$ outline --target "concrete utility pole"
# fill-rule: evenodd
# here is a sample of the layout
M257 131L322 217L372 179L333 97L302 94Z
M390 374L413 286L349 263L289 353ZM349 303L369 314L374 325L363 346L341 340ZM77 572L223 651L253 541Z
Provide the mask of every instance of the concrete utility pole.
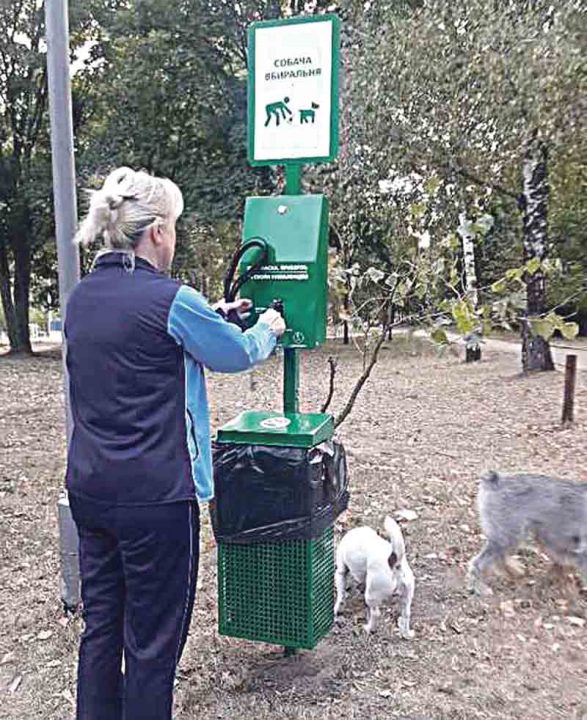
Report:
M69 51L68 0L46 0L45 8L46 18L47 60L51 136L53 188L58 262L59 294L62 323L64 323L66 304L70 294L80 278L79 253L72 241L77 223L76 195ZM78 541L76 528L72 518L67 497L59 499L58 508L62 578L62 598L66 609L74 610L80 602L79 586ZM69 397L69 384L66 363L66 345L63 337L62 353L63 357L65 404L67 441L69 445L72 431L72 421Z

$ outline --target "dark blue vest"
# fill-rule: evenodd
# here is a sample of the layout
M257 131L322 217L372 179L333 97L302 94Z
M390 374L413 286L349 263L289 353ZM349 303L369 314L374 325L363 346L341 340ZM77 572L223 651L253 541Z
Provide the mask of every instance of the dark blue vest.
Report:
M186 432L186 405L183 349L168 333L169 311L180 285L157 270L146 261L136 257L133 270L130 256L120 253L109 253L99 257L92 272L82 279L73 292L67 306L65 329L71 400L74 428L69 450L66 483L69 492L96 500L115 504L149 504L191 499L195 497Z

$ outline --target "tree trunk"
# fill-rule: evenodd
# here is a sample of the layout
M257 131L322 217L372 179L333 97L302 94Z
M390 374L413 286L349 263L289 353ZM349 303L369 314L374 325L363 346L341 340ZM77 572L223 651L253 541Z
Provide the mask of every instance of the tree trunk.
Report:
M265 19L278 19L282 17L282 13L279 1L277 0L268 0L266 7Z
M525 263L534 258L545 259L547 253L548 207L549 194L547 156L547 148L545 143L534 136L527 144L523 167L523 192L519 202L522 211L524 259ZM527 273L524 278L527 295L527 303L525 316L522 321L522 364L524 372L535 370L553 370L554 366L548 341L532 333L531 319L542 315L546 309L546 280L542 269L533 274Z
M457 231L462 240L463 261L465 280L465 291L466 295L470 300L476 311L478 304L478 286L475 257L475 236L471 229L471 223L467 220L466 213L463 212L459 214L459 226ZM481 361L481 347L476 339L478 333L474 332L474 338L470 335L465 338L466 344L466 363Z
M391 341L393 337L393 326L395 322L395 316L396 310L395 305L391 304L389 308L388 320L387 337L388 340Z
M12 297L9 266L6 245L4 240L0 240L0 293L10 346L12 350L18 346L18 337L16 315Z
M12 352L20 352L32 354L32 348L30 340L29 323L29 293L30 287L31 265L30 248L27 240L23 240L15 247L14 254L15 273L14 284L14 303L16 322L17 338L17 342L16 346L11 346Z
M465 213L460 213L459 218L459 222L458 233L461 237L462 241L464 272L465 276L465 290L467 295L471 300L474 307L477 308L478 302L477 276L476 271L474 234L471 230L470 225Z
M343 344L347 346L350 342L349 321L345 319L343 322ZM348 313L350 306L350 299L349 297L350 289L347 285L343 301L343 305L345 317L348 317Z
M481 360L481 349L480 344L472 347L466 347L466 363L477 362Z
M19 238L10 237L10 243L4 238L0 240L0 292L7 328L11 353L23 353L32 354L29 327L29 298L31 267L31 252L27 234L30 230L27 223L19 227ZM14 269L14 277L11 283L11 270L8 253L9 244L11 249Z

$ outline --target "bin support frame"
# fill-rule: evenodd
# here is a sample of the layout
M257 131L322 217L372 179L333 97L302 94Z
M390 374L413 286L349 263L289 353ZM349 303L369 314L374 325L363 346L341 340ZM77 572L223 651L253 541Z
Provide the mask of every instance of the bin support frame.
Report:
M315 587L324 581L324 568L314 563L312 554L318 550L328 555L332 578L334 578L334 550L332 534L333 530L331 526L320 537L313 540L293 541L284 540L284 544L300 542L304 544L304 556L307 575L304 579L305 606L309 617L313 619L308 621L307 636L311 641L302 640L297 644L286 644L282 645L284 658L294 656L301 647L313 647L328 631L316 630L316 613L326 618L328 629L332 626L333 618L334 587L332 583L330 598L326 587ZM299 395L300 349L287 347L283 351L283 415L291 417L299 414ZM230 635L228 618L227 599L230 594L231 581L226 576L230 574L231 554L235 560L242 551L237 547L220 543L218 549L219 615L221 633ZM290 195L303 195L301 180L302 168L301 163L287 163L285 167L285 194ZM279 542L264 544L269 553L269 548L279 554ZM324 616L325 604L329 604L328 617ZM247 563L246 550L242 555L241 561ZM252 630L250 639L255 640L255 632ZM287 547L282 547L285 556L288 552ZM236 637L244 637L237 632ZM317 592L319 597L314 597Z

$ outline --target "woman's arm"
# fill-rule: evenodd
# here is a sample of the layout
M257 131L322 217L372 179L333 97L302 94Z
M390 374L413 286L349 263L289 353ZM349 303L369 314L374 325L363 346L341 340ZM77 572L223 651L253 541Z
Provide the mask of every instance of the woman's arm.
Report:
M243 371L268 358L276 344L277 334L268 324L260 320L250 329L244 332L234 325L227 322L211 308L201 294L188 286L181 286L170 309L168 321L168 332L194 359L213 371L231 373Z

